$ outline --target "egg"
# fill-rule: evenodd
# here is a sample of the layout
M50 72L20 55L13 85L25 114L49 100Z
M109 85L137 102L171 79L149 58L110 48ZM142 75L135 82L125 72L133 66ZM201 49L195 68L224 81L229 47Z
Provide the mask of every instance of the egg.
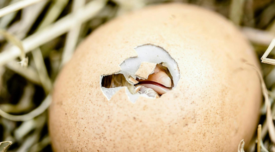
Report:
M181 152L236 152L238 145L243 138L247 146L254 134L258 121L262 97L259 78L254 68L259 69L259 65L252 48L249 43L239 30L231 22L214 12L196 6L172 3L147 7L143 9L117 18L103 25L93 32L77 49L71 61L63 68L56 81L53 93L53 100L49 112L49 128L53 148L56 152L71 151L104 152Z

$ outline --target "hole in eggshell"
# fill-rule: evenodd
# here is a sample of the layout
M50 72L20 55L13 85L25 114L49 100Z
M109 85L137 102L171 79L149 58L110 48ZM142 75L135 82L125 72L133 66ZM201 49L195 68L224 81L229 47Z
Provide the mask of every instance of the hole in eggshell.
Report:
M131 94L137 94L135 93L144 94L150 97L157 98L161 96L163 94L171 90L173 86L172 76L171 75L168 69L160 63L156 65L154 70L153 73L148 76L147 79L141 77L137 77L136 79L129 80L127 81L123 74L115 74L111 75L103 76L101 84L102 87L107 88L112 88L123 87L123 86L127 87ZM128 81L132 81L134 83L129 83Z
M158 98L162 95L173 89L176 85L179 80L179 71L177 63L171 57L163 48L149 44L140 46L135 49L137 52L138 56L126 59L120 66L121 70L117 73L110 75L105 75L101 76L101 88L104 95L105 95L109 101L113 95L120 89L126 86L128 93L126 92L131 102L135 102L140 95L151 98Z

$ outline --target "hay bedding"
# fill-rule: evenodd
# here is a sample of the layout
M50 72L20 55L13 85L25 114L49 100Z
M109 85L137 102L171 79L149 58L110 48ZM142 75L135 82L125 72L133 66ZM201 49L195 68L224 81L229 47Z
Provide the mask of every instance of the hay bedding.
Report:
M54 82L57 75L60 70L70 59L76 46L90 33L102 24L119 15L139 9L148 5L152 5L160 3L177 2L194 4L218 12L229 19L241 29L244 34L252 43L259 58L260 59L275 36L275 1L271 0L158 0L52 0L0 0L0 110L0 142L0 152L9 151L31 151L35 152L40 151L52 151L50 139L47 127L47 109L51 101L50 93ZM263 75L262 83L263 93L266 100L262 107L261 117L257 131L248 151L253 152L259 151L268 152L275 151L275 131L273 120L275 113L275 75L274 60L269 60L275 57L275 51L271 47L264 56L263 61L271 64L261 64L262 70L259 76ZM250 144L240 141L239 148L239 152L244 152L243 148L244 144Z

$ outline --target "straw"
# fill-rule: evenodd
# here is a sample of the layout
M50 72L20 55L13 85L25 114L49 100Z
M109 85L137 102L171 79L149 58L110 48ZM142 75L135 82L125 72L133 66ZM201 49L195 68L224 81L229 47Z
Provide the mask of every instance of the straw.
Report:
M69 61L72 56L76 46L79 34L80 33L81 23L77 24L75 24L70 30L66 38L66 43L65 45L63 55L62 53L61 67L66 63ZM81 7L83 7L85 3L85 0L78 0L73 2L73 15L77 15L77 11L81 9Z
M0 152L6 152L8 148L12 143L11 141L2 141L4 142L0 142Z
M258 127L257 134L258 132L257 137L257 151L260 152L261 150L261 140L262 142L261 137L261 125L258 125Z
M270 64L275 65L275 60L273 59L268 59L267 57L274 48L275 46L275 39L273 39L265 53L263 55L261 59L263 63L267 63Z
M10 13L14 12L23 8L39 2L43 0L22 0L14 4L8 6L4 8L0 9L0 17L2 17Z
M237 25L240 25L241 23L241 22L243 15L243 9L245 0L232 0L231 3L230 9L230 13L229 17L231 21L232 20L233 23Z
M45 111L49 106L51 102L51 97L49 94L46 98L37 108L30 112L26 114L22 115L12 115L7 113L2 110L0 110L0 115L5 118L9 120L16 121L26 121L32 119L36 117Z
M84 22L93 17L102 9L106 1L102 0L94 0L82 8L77 11L77 15L73 15L71 14L64 17L52 25L44 29L43 31L35 33L32 35L23 40L22 43L25 49L26 53L31 51L32 50L61 35L68 31L71 28L77 24ZM12 47L12 48L0 54L0 66L4 65L4 64L13 59L14 59L20 55L20 50L16 47Z
M19 40L15 37L7 32L3 30L0 30L0 35L4 36L7 40L17 46L15 48L19 49L21 51L19 52L20 54L21 61L19 62L21 66L26 67L28 63L28 58L26 58L25 51L25 50L20 40Z
M262 91L264 98L264 104L262 104L260 121L262 125L252 133L254 136L251 142L246 141L248 149L244 148L244 140L234 147L238 147L238 152L254 152L258 151L265 152L270 152L274 151L275 137L275 130L273 121L275 114L275 51L274 47L275 31L275 3L271 0L264 1L246 0L233 0L223 1L211 0L207 1L191 0L113 0L111 1L103 0L0 0L0 28L2 35L0 35L0 127L3 131L0 141L7 141L0 144L0 152L3 145L7 147L13 142L13 146L11 146L9 151L28 151L32 152L45 151L51 151L51 142L47 127L47 110L51 102L51 93L53 89L53 85L56 77L62 68L71 58L78 43L85 39L89 33L115 17L144 7L150 5L161 3L174 2L187 3L212 10L222 15L230 20L237 25L244 35L251 42L259 59L262 55L262 61L267 64L261 64L262 68L262 72L257 70L254 66L250 65L257 73L260 79ZM16 58L19 58L22 65L27 65L24 59L28 58L29 62L27 67L22 67Z

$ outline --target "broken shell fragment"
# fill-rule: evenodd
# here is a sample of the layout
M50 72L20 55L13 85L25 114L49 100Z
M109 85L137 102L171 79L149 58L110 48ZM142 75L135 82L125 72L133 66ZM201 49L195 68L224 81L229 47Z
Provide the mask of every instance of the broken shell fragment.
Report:
M140 81L138 81L132 77L130 76L129 75L128 80L129 82L133 84L136 84Z

